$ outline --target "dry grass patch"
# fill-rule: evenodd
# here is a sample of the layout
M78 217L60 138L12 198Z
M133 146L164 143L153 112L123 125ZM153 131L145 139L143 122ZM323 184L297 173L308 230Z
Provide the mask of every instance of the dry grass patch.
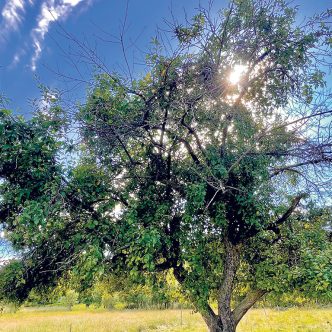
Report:
M168 331L173 332L199 332L207 330L199 314L195 314L188 310L183 310L181 326L181 314L180 310L115 311L79 310L70 312L66 311L23 311L13 314L4 314L0 316L0 331L9 332L128 332ZM332 309L292 309L281 311L266 309L254 309L245 316L238 329L239 332L269 332L273 331L284 332L315 332L332 332Z

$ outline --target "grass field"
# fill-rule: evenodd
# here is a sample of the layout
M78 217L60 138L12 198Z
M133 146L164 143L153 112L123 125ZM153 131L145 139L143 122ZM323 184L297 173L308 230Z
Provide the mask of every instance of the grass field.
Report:
M78 309L70 312L64 311L22 310L14 314L4 314L0 315L0 331L14 332L121 332L166 331L177 332L184 331L189 332L207 331L206 327L198 314L193 313L189 310L183 310L182 315L182 325L181 322L181 310L117 311L80 310ZM321 332L325 331L332 332L332 308L330 309L291 309L280 311L268 309L256 309L252 310L245 316L238 329L239 332L245 332L296 331L300 332L313 331Z

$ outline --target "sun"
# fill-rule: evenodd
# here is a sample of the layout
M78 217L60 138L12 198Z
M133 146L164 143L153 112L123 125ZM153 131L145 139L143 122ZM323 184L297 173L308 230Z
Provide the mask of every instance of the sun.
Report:
M247 69L247 66L245 65L235 65L233 69L230 74L229 79L230 83L233 84L238 84L240 81L242 77L243 73L245 73Z

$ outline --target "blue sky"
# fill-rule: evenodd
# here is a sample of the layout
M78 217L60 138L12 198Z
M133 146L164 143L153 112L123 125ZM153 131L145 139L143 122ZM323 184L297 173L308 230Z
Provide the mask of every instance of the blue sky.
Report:
M68 54L77 54L78 50L73 43L63 35L68 32L80 41L88 42L110 69L119 69L125 64L119 45L110 42L111 35L119 35L120 27L125 15L126 0L0 0L0 92L10 99L10 108L21 114L31 114L31 100L40 96L37 84L42 83L53 88L57 87L71 93L73 99L82 97L86 88L85 80L91 77L91 67L87 68L80 62L80 58L74 55L69 58ZM170 18L170 7L174 15L178 18L184 17L184 9L189 17L199 4L199 0L130 0L129 5L127 23L126 40L128 44L135 40L135 46L128 51L130 58L130 63L139 61L142 56L141 50L145 50L155 32L157 25L163 25L163 18ZM310 15L332 6L332 0L297 0L293 2L300 6L299 13L301 17ZM215 7L223 7L227 5L227 0L215 0ZM81 72L75 69L77 65ZM202 5L207 1L201 0ZM80 80L75 81L72 77ZM141 66L137 65L136 70Z

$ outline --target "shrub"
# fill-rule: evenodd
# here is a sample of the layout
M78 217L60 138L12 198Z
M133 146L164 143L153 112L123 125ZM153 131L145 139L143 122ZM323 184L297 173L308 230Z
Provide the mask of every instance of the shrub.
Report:
M79 294L73 290L67 290L63 299L64 304L67 306L68 310L71 310L73 305L77 302Z
M114 308L114 299L112 295L108 293L106 293L102 295L101 299L101 303L104 308L110 310Z

